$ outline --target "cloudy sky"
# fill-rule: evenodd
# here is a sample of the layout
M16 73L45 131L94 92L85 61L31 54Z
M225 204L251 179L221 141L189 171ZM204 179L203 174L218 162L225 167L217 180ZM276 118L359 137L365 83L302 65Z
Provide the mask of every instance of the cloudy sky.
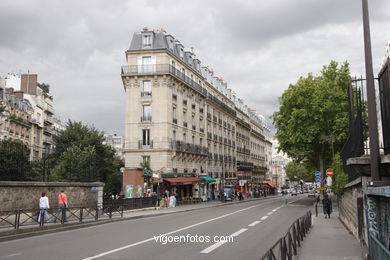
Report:
M125 52L129 46L133 34L145 27L156 29L163 28L188 48L193 47L196 54L203 64L213 68L216 76L223 77L228 84L250 107L259 110L267 119L278 107L278 98L289 85L296 82L299 77L310 72L317 73L332 60L350 62L352 74L364 74L364 59L361 0L274 0L270 1L250 0L195 0L144 0L108 1L88 0L78 1L41 0L30 1L0 0L0 76L5 76L9 73L38 73L38 81L50 84L55 103L55 110L62 120L70 119L80 121L109 133L124 134L124 92L120 75L120 66L125 64ZM369 0L374 72L377 73L387 44L390 39L390 0L385 0Z

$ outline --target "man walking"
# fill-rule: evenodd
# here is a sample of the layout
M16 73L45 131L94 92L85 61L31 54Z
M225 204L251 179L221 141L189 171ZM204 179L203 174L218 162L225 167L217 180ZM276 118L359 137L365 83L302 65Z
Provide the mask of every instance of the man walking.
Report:
M326 195L325 193L324 198L322 201L324 214L325 214L325 218L330 218L330 215L332 211L332 202L327 193Z
M60 211L62 215L61 222L67 222L66 212L67 204L67 196L64 191L65 190L62 190L58 197L58 201L59 211ZM58 212L59 213L58 211L56 215L58 216Z

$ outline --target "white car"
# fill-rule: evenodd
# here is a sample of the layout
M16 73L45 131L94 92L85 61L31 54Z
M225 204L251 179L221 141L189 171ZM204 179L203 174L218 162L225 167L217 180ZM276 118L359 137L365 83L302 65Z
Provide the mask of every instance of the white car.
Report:
M292 190L291 193L292 196L297 196L297 191L296 190Z

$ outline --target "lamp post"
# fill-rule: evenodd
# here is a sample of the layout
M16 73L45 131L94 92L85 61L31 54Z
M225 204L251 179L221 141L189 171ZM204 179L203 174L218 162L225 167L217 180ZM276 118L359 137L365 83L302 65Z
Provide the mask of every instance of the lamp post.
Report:
M368 111L368 121L370 148L370 158L371 180L374 181L380 181L379 170L379 147L377 119L375 89L373 72L372 59L371 45L370 34L369 22L368 5L367 0L362 0L363 18L364 39L365 61L366 76L366 80Z

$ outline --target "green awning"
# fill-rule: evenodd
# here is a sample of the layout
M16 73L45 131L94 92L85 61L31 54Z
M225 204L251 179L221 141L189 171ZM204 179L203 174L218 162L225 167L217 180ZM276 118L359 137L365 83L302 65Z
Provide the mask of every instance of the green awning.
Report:
M152 176L153 174L153 172L149 169L144 169L144 176Z
M207 181L208 182L216 182L216 180L215 179L208 176L198 176L201 178Z

